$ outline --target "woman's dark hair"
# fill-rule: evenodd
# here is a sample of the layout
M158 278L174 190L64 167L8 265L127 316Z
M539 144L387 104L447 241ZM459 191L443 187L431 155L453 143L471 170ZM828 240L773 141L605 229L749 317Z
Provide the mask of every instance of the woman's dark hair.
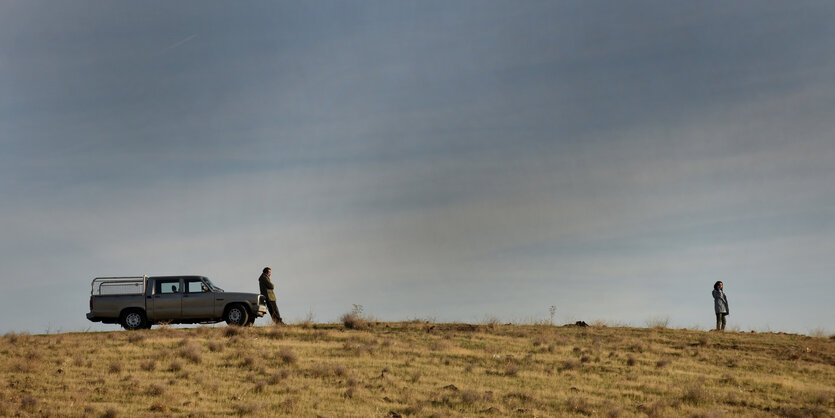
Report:
M724 282L720 281L717 281L714 285L714 287L713 285L714 290L718 290L718 286L722 283Z
M265 267L262 271L262 273L266 274L269 270L272 270L268 267Z

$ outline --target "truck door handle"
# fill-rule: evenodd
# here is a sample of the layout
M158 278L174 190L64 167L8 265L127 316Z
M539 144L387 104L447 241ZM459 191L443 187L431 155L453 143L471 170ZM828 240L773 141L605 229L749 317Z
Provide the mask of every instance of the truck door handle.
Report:
M219 301L223 301L225 299L219 298L215 300Z

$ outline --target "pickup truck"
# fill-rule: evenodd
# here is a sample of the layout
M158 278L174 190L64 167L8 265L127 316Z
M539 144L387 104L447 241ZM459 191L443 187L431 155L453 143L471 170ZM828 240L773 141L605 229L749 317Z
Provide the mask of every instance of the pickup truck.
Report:
M201 276L133 276L129 277L99 277L94 279L91 284L90 311L87 315L87 319L94 322L120 324L127 330L150 329L153 324L164 323L183 324L227 322L228 325L251 326L257 317L263 316L267 311L265 298L261 294L226 292L213 284L208 278Z

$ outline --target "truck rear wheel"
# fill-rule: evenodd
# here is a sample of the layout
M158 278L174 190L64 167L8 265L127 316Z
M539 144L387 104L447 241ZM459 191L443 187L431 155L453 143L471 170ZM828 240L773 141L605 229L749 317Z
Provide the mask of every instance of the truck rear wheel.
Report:
M228 325L232 325L243 326L248 323L249 315L245 307L239 304L232 304L227 310L224 318Z
M119 321L125 330L130 330L145 329L150 328L149 324L150 325L144 312L138 309L133 309L124 311Z

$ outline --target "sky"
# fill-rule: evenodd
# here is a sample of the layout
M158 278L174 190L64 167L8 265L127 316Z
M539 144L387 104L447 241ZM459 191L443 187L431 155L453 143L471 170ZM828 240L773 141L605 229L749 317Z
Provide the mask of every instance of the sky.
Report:
M355 305L381 320L549 322L551 305L556 307L555 323L603 321L611 325L643 326L662 317L673 327L710 329L715 323L711 293L714 281L723 280L730 307L729 328L742 330L835 333L835 84L835 3L823 1L633 1L495 2L491 1L73 2L10 1L0 3L0 305L0 332L23 331L30 333L116 330L118 326L87 322L91 279L99 276L203 274L227 290L257 292L261 268L271 266L283 318L333 322Z

